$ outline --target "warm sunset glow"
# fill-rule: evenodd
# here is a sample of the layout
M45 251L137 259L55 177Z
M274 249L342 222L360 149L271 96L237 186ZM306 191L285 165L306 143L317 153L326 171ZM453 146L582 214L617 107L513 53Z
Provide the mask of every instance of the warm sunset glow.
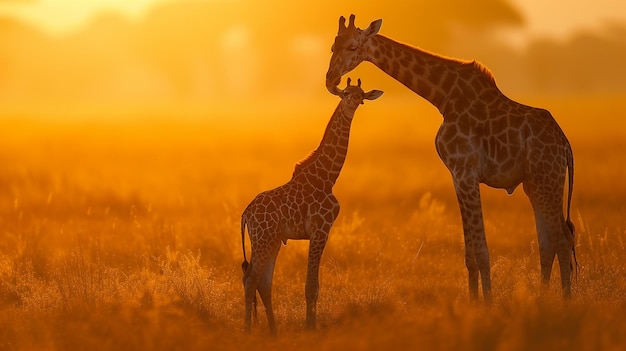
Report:
M37 0L0 0L0 350L244 350L468 350L584 350L626 350L626 223L626 1L620 0ZM522 185L511 194L481 185L481 202L490 258L493 304L470 303L461 216L453 182L433 143L443 118L437 108L367 61L342 78L361 79L364 90L384 90L384 95L359 107L352 122L346 160L332 192L342 206L321 259L316 332L305 332L305 285L309 242L291 239L281 246L273 280L273 306L277 319L278 338L267 338L265 312L259 298L258 321L251 334L244 334L241 215L255 195L290 181L296 164L318 146L339 98L326 91L325 80L339 18L353 13L360 28L381 17L380 35L445 56L479 61L492 72L499 89L514 101L548 110L568 137L576 164L570 217L575 227L576 270L571 301L562 301L559 265L555 262L549 286L542 286L539 244L532 208ZM475 122L481 132L500 124ZM500 138L515 138L515 133L500 133ZM553 152L546 146L537 155Z
M179 0L92 0L88 1L76 0L5 0L0 2L0 14L7 14L19 17L35 25L52 34L60 34L70 32L78 29L98 13L104 11L114 11L136 19L140 17L151 7L160 3L171 2L186 2ZM626 17L626 5L623 1L617 0L580 1L556 0L545 1L539 0L511 0L524 14L526 26L526 35L541 35L563 37L577 28L592 28L597 29L608 21L623 21ZM220 2L243 3L247 6L256 7L255 11L261 13L279 11L280 5L270 10L265 2L252 2L248 3L244 0L202 0L206 2Z
M169 0L91 0L87 1L77 0L5 0L0 2L0 13L15 16L53 35L60 35L79 30L99 13L107 11L112 12L117 12L134 19L139 19L150 7Z
M5 83L0 88L1 110L39 115L48 113L74 115L94 109L99 115L104 111L126 114L131 106L142 109L173 108L194 113L213 111L218 104L233 103L238 107L251 106L237 102L242 98L272 105L283 99L318 99L327 97L322 83L338 16L356 12L358 25L364 27L373 19L384 18L382 34L447 55L480 60L492 69L500 86L506 91L515 94L533 95L548 90L614 89L624 84L613 71L604 73L611 82L594 72L596 83L580 77L580 82L563 83L571 77L564 65L557 64L558 54L570 49L559 49L557 45L572 45L572 54L564 54L577 59L569 70L581 71L578 66L588 61L598 61L593 50L583 50L588 58L580 57L575 37L587 30L598 39L583 45L605 45L594 52L611 52L620 46L605 41L605 36L619 40L619 21L626 11L616 11L620 5L610 0L589 1L563 5L563 1L533 2L486 0L471 6L456 0L449 0L453 4L408 2L381 8L377 1L340 2L330 1L302 4L286 1L218 0L196 1L157 0L5 0L0 2L0 47L7 52L0 66L0 76ZM408 96L405 90L366 64L354 73L370 76L369 81L382 89L397 91L397 97ZM536 46L542 40L554 40L554 45Z
M526 35L537 36L552 36L560 38L565 38L577 29L600 29L608 23L613 22L623 22L626 18L626 2L619 0L578 1L560 0L551 0L547 1L539 0L511 0L511 3L517 6L524 13L526 20L526 27L524 31Z

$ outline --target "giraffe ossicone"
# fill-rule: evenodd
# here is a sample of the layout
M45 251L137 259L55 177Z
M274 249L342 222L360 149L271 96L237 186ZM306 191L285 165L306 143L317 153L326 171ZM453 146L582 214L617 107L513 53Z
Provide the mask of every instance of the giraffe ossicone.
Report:
M441 159L451 173L460 209L465 242L465 261L469 276L469 294L474 299L478 299L478 281L480 276L485 301L491 301L490 261L484 229L479 184L483 183L491 187L505 189L510 195L520 183L533 206L539 245L542 279L545 288L549 282L554 259L558 257L563 294L567 299L571 294L572 255L575 263L574 228L570 218L570 210L573 187L573 154L569 141L551 114L546 110L524 105L510 99L500 91L491 72L480 63L446 58L393 40L378 34L383 20L374 20L365 30L354 26L355 16L351 15L347 27L344 16L340 17L338 32L331 49L332 55L326 77L326 88L332 92L343 76L364 61L368 61L437 107L444 118L435 140L436 148ZM563 215L563 196L566 173L568 186L566 216Z
M282 243L292 240L310 240L305 290L306 302L306 329L316 329L316 310L319 285L319 269L322 253L327 242L330 230L339 212L339 203L333 194L332 190L343 166L347 154L351 124L356 110L365 100L375 100L384 93L378 90L364 92L359 79L357 85L351 85L349 79L346 88L342 90L335 87L330 92L342 98L328 123L323 137L318 147L308 157L296 164L291 180L282 186L258 194L246 208L241 216L241 230L243 254L244 260L242 264L245 302L245 312L244 325L246 332L251 330L252 311L256 309L256 292L258 291L265 308L270 333L276 334L277 330L272 305L271 296L272 280L276 259ZM245 230L247 226L251 247L250 263L247 261L245 246Z

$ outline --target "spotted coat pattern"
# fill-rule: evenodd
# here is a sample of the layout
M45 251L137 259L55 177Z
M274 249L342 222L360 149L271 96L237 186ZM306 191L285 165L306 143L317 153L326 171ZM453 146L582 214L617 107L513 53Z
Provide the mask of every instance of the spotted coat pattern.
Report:
M326 86L330 90L340 82L341 76L357 67L362 61L368 61L437 107L444 118L435 140L438 154L451 173L460 209L465 242L465 261L469 275L469 294L474 299L478 299L478 281L480 275L484 300L491 301L490 262L483 221L479 184L505 189L511 195L520 183L533 206L538 237L542 277L545 287L549 281L554 260L557 256L560 267L563 296L569 297L571 292L572 252L575 261L574 242L574 228L569 216L573 182L573 153L567 138L551 114L546 110L524 105L510 99L499 90L492 75L486 67L476 61L464 61L443 57L393 40L378 34L383 20L375 20L365 29L356 28L353 14L347 27L344 18L340 18L338 33L332 48L333 52L326 78ZM563 216L563 196L566 173L568 177L567 217Z
M243 212L241 220L241 230L244 261L242 265L245 301L245 329L250 331L253 308L256 304L256 291L258 291L266 310L269 328L272 334L276 334L276 325L272 307L271 289L274 266L281 244L286 244L288 240L309 240L308 268L305 288L306 304L306 327L314 330L316 323L316 308L319 286L318 276L321 257L329 236L330 230L339 213L340 206L332 190L344 164L347 153L351 123L357 108L365 100L373 100L382 95L382 91L374 90L365 93L360 87L361 83L352 86L349 79L346 89L333 91L342 98L328 124L319 147L305 159L296 165L291 180L282 186L258 194ZM247 225L251 246L251 256L249 264L246 258L245 243L245 229Z

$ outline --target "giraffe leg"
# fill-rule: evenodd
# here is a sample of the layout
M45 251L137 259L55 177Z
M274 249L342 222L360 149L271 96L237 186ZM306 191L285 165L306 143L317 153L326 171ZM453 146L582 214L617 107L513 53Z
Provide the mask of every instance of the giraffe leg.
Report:
M545 218L540 205L536 204L533 207L535 213L536 229L537 230L541 270L542 284L542 288L544 291L548 288L554 261L556 254L556 247L554 244L553 231L550 227L549 223L549 219Z
M563 183L561 179L549 182L536 180L531 176L524 184L524 190L528 196L534 211L539 245L543 291L548 288L555 257L558 257L563 292L563 296L567 298L571 296L571 253L573 242L573 238L563 216L562 209L562 199Z
M255 262L251 260L244 275L243 281L244 289L245 312L244 323L244 329L247 333L251 331L251 326L253 307L255 297L256 293L256 286L258 281L257 274L252 273L256 270Z
M272 283L275 264L279 249L280 249L280 242L271 249L269 260L266 265L258 286L259 295L265 307L268 324L271 335L276 335L277 333L276 325L272 306L271 293Z
M573 239L574 238L563 218L561 218L561 234L558 241L557 255L559 263L561 277L562 293L564 298L567 299L571 298L571 288L572 266L572 249L574 245Z
M251 324L253 308L255 304L256 292L259 286L263 273L268 261L268 257L258 256L254 255L257 253L253 249L249 265L246 270L243 280L245 300L245 308L244 329L247 333L251 331Z
M490 266L490 259L485 235L482 211L479 185L478 181L459 180L455 179L454 183L461 214L464 234L465 252L465 262L468 270L469 286L469 292L471 300L478 300L478 281L479 275L481 279L484 301L489 304L492 300L491 291Z
M327 239L328 231L324 231L318 233L310 240L307 275L305 288L306 306L306 328L309 330L316 330L316 309L319 287L319 269L321 258Z

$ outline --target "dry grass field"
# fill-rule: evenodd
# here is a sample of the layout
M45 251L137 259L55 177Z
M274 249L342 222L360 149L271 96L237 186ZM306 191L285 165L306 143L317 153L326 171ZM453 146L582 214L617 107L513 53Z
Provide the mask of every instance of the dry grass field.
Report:
M0 120L0 350L253 350L276 349L319 350L623 350L626 345L626 162L626 104L623 98L530 100L551 110L569 137L575 151L575 182L572 214L577 231L578 272L571 301L561 301L557 267L549 291L540 295L539 261L532 211L521 188L509 197L504 191L482 188L485 223L491 252L494 305L490 307L469 304L460 218L449 174L436 156L433 140L440 117L416 98L405 104L385 97L360 108L354 121L349 154L335 191L342 208L322 260L317 332L304 331L304 283L308 242L291 241L280 250L274 282L274 302L280 336L269 339L263 311L250 336L243 333L243 301L239 215L256 193L279 185L289 180L294 164L316 147L336 102L329 98L322 107L301 113L301 106L283 107L277 117L269 107L246 115L219 114L184 118L143 116L129 121L47 121L17 117Z

